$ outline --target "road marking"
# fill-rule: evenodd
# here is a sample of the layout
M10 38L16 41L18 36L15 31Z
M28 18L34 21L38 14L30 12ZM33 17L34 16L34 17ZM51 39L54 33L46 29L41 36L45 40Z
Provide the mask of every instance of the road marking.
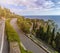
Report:
M26 47L21 43L23 42L20 42L21 46L25 49L23 50L27 50Z

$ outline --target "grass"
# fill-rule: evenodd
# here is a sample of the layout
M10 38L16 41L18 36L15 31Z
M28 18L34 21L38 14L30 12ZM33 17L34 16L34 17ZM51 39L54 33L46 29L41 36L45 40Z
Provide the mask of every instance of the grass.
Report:
M33 53L31 51L23 50L25 49L21 46L20 41L20 39L17 33L13 28L8 21L6 21L6 25L5 26L6 30L7 38L9 42L15 42L13 41L18 42L20 49L21 53Z

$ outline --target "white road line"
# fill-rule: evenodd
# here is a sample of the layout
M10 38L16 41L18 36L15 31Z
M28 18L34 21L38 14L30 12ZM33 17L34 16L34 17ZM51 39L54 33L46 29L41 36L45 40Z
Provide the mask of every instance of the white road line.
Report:
M5 20L4 23L2 25L2 33L1 37L2 35L1 47L0 53L2 53L3 49L4 40L4 36L5 24Z
M23 50L27 50L26 47L21 43L23 42L20 42L21 46L25 49Z

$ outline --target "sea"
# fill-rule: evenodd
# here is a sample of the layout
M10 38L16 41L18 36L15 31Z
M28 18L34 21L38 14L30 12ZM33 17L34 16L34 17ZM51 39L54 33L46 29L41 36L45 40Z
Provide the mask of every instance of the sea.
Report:
M32 16L23 16L26 18L36 19L34 18L39 19L44 19L45 21L49 20L53 20L55 23L56 24L58 25L58 28L60 28L60 15L46 15L40 16L42 15L38 16L34 16L36 15Z

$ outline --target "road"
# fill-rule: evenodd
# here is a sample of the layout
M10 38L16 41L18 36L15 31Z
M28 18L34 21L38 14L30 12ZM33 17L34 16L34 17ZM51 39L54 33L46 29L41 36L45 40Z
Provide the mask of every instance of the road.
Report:
M9 48L8 44L7 37L5 33L4 36L4 40L3 49L2 53L9 53L9 49L8 46Z
M8 53L8 49L7 40L5 33L5 21L4 20L0 20L0 53Z
M18 34L22 43L25 47L26 49L32 51L34 53L48 53L46 52L41 48L37 45L31 40L27 37L26 37L22 31L18 28L16 21L18 19L12 19L10 23L11 23L11 24L14 28Z
M5 25L4 20L0 20L0 53L2 53L3 49L4 39L4 33Z

